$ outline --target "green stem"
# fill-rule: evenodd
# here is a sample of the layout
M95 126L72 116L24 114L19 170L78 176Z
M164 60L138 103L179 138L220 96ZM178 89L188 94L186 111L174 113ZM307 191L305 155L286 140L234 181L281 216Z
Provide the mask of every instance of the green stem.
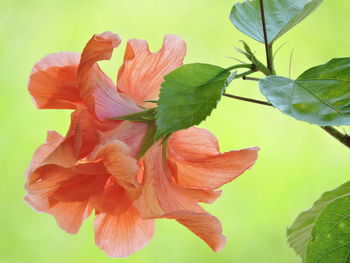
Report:
M245 76L244 76L241 78L244 80L256 81L258 82L262 79L258 78Z
M253 99L244 97L242 97L230 94L224 93L223 96L243 101L257 104L268 106L272 106L273 105L267 102Z
M348 148L350 148L350 136L345 134L343 134L336 129L336 128L329 126L320 126L320 127L333 137L336 139Z
M240 74L237 74L235 78L238 79L239 78L243 78L247 76L248 75L252 74L256 72L255 70L249 70Z
M264 4L263 0L260 0L260 7L262 23L264 37L265 51L266 55L267 67L269 69L270 73L275 74L273 60L273 58L272 43L269 44L268 39L266 26L265 13L264 8Z
M236 65L231 66L225 69L229 71L236 69L245 68L252 69L254 66L251 64L238 64Z

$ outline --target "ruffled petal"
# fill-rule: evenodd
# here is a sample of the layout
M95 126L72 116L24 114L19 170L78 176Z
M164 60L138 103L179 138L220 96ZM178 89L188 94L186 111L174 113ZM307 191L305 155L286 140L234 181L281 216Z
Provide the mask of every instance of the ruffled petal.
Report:
M130 96L138 105L147 106L151 104L143 102L146 100L153 100L158 99L160 84L164 81L164 76L176 68L182 65L184 57L186 53L186 46L184 41L176 35L167 35L164 39L163 47L156 53L151 53L146 41L137 39L129 40L127 46L124 58L124 63L119 71L117 85L118 91L122 92Z
M215 137L205 130L193 127L189 129L176 132L170 138L168 144L168 157L172 162L176 164L177 170L176 181L180 186L208 189L216 189L225 184L231 181L253 166L258 157L257 153L259 148L255 147L234 151L224 153L220 153Z
M30 93L37 107L43 109L75 109L77 103L81 102L77 79L77 70L80 58L80 53L64 52L60 53L50 54L35 64L30 75L28 87Z
M124 115L126 115L142 110L134 104L132 104L130 100L124 100L117 92L113 83L101 70L97 64L98 61L103 60L107 60L111 58L114 47L115 49L121 42L119 36L110 32L105 32L98 35L94 35L87 44L82 53L78 71L78 81L80 89L80 93L81 97L91 112L97 116L101 120Z
M126 257L132 254L146 246L153 236L154 228L154 224L153 220L147 220L141 219L136 209L132 205L123 213L117 216L113 216L101 213L102 214L97 215L94 223L95 235L95 240L97 245L104 250L107 255L111 257Z

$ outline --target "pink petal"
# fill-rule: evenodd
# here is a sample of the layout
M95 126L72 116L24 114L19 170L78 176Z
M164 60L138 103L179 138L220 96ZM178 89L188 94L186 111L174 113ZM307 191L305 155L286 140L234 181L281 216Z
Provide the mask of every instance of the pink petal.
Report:
M98 35L94 35L87 44L82 53L78 71L78 80L81 96L84 102L92 113L96 115L101 120L119 116L131 114L140 110L136 105L132 104L130 100L126 101L118 94L113 83L101 70L97 64L98 61L103 60L107 60L111 58L113 50L116 47L121 43L119 36L109 32L105 32Z
M113 216L101 213L102 214L97 215L94 223L95 233L95 240L97 245L104 250L107 255L111 257L126 257L132 254L146 246L152 237L154 230L154 224L153 220L147 220L141 219L136 209L132 206L119 216Z
M45 109L74 109L77 103L81 102L78 86L76 75L81 54L68 52L62 52L49 55L45 57L37 63L34 66L30 75L28 88L31 95L38 108Z
M167 35L165 36L162 49L156 53L150 53L147 41L134 39L128 41L127 47L125 52L124 63L119 71L117 84L118 90L130 96L137 104L144 106L150 106L150 103L144 103L145 100L153 100L158 99L160 88L160 84L164 81L164 76L182 64L186 51L186 46L184 41L176 35Z

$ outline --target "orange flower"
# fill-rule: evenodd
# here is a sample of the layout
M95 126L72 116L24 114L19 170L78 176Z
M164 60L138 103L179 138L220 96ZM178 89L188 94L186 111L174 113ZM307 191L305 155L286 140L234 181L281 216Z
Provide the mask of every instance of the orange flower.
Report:
M111 58L113 49L122 42L118 36L109 31L92 37L81 54L65 52L49 55L35 65L30 77L29 90L39 108L64 109L73 109L70 128L65 138L53 131L48 132L47 142L38 148L28 169L26 187L27 193L25 200L38 211L52 214L60 227L70 233L77 233L82 223L94 210L96 215L94 225L96 242L109 256L118 257L128 256L146 245L153 235L154 219L159 218L175 219L200 237L216 252L225 245L220 222L198 205L199 202L212 203L219 197L221 192L215 190L238 176L255 163L258 148L250 148L221 154L215 137L207 131L199 128L192 128L174 133L169 139L166 150L167 154L164 162L162 145L156 144L151 147L141 160L136 160L148 128L146 124L127 121L110 121L112 117L131 114L153 105L145 100L157 100L163 76L181 65L186 52L185 43L178 36L170 35L165 37L162 49L156 53L151 53L146 42L141 40L130 40L127 45L123 64L118 73L117 87L100 69L97 62Z

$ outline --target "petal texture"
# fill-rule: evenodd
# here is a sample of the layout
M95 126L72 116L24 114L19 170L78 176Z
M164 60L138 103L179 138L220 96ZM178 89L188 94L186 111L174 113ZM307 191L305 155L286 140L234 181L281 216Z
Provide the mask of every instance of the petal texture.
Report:
M158 99L160 88L160 84L164 81L164 76L176 68L182 65L184 57L186 53L186 46L184 41L176 35L167 35L164 39L163 47L156 53L151 53L146 41L137 39L129 40L127 46L124 58L124 63L119 71L117 85L119 91L128 95L138 104L144 106L148 106L149 104L143 102L146 100L151 100Z
M154 230L154 224L153 220L147 220L141 219L136 209L132 206L119 216L113 216L101 213L102 214L97 215L94 223L95 233L95 240L97 245L106 252L107 255L113 257L126 257L134 253L148 244L148 243L152 237Z

